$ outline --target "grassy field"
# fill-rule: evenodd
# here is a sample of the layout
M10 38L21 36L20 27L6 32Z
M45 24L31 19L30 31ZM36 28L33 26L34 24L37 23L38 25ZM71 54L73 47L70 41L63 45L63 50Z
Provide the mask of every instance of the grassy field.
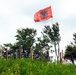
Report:
M0 75L76 75L76 66L72 65L64 65L52 63L48 64L45 62L41 62L38 60L33 60L33 61L29 59L8 59L7 61L3 59L0 59Z

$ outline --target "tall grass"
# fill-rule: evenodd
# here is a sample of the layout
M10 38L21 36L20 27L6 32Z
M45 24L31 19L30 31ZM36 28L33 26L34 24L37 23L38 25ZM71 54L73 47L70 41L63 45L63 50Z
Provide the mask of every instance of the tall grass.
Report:
M0 59L0 75L76 75L76 66L72 65L64 65L52 63L48 64L46 62L42 62L38 60L34 60L32 61L29 59L8 59L7 61L3 59Z

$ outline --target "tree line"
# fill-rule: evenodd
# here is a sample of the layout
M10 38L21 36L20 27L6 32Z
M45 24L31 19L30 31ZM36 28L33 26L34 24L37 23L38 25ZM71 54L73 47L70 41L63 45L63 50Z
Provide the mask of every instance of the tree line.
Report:
M8 43L4 44L3 49L4 47L3 53L3 57L5 57L5 52L7 48L9 48L8 52L9 56L13 56L11 57L16 58L16 51L17 53L20 49L21 51L21 57L26 57L24 58L29 57L30 57L30 53L33 52L34 54L34 59L40 58L41 60L45 58L45 59L49 59L49 50L52 52L56 51L55 52L55 53L57 57L58 60L59 53L58 55L59 51L56 47L57 47L57 44L58 46L61 39L60 32L59 34L60 29L59 28L59 24L56 22L54 25L53 23L51 27L48 25L44 26L43 30L41 32L42 36L41 37L37 37L37 30L33 28L25 28L17 29L17 34L15 35L16 39L16 42L14 44ZM52 49L53 45L55 50L53 50Z
M44 26L43 30L41 32L42 36L41 37L37 37L37 30L33 28L25 28L17 29L17 34L15 35L16 39L16 42L14 44L8 43L4 44L3 49L4 47L3 53L3 57L5 57L6 53L5 55L5 50L6 52L7 48L9 48L8 53L10 58L11 57L16 58L17 55L19 58L26 58L31 57L33 60L33 58L36 59L41 59L41 60L45 59L49 60L49 50L52 54L53 51L55 53L57 62L59 61L60 55L60 47L59 49L60 45L61 37L59 31L60 33L59 25L57 21L56 23L51 25L51 27L48 25ZM64 58L68 58L68 59L72 60L76 58L76 33L74 33L73 36L74 44L72 41L69 46L68 44L66 47L65 54ZM54 47L54 49L51 48ZM17 53L19 54L16 54Z

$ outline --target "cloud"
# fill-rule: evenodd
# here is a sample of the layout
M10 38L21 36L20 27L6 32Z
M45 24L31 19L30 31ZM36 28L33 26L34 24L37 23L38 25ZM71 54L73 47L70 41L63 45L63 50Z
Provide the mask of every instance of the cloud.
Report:
M62 22L59 22L60 31L61 39L60 43L61 49L64 49L65 51L65 47L69 44L71 44L69 43L73 41L73 33L75 32L75 28L71 26L69 22L64 22L66 21Z
M63 2L62 7L61 11L60 9L61 13L60 11L61 15L60 13L61 16L59 17L64 18L68 18L70 16L75 16L76 14L76 7L75 9L76 5L76 0L63 0L65 1L61 1Z
M50 0L52 1L48 0L1 0L0 3L0 42L1 44L6 43L8 42L13 43L16 41L14 36L16 35L16 30L20 28L27 28L25 27L33 28L37 29L38 36L41 36L41 32L45 24L46 25L50 25L50 27L52 23L58 22L60 25L61 42L61 47L62 47L61 49L65 47L63 46L67 45L67 42L71 40L72 40L72 35L74 31L75 33L75 29L76 25L75 27L76 7L75 9L76 5L76 1L74 0ZM34 14L39 10L44 8L48 6L52 5L50 6L52 6L53 18L43 22L37 23L34 22Z

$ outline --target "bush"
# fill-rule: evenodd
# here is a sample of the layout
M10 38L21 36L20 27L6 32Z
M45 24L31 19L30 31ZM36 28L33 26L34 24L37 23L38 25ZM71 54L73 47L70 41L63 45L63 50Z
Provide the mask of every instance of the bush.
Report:
M65 65L57 64L53 63L47 64L47 62L43 62L38 60L34 60L23 58L25 59L8 59L7 61L3 59L0 59L0 75L76 75L76 66L72 65Z

